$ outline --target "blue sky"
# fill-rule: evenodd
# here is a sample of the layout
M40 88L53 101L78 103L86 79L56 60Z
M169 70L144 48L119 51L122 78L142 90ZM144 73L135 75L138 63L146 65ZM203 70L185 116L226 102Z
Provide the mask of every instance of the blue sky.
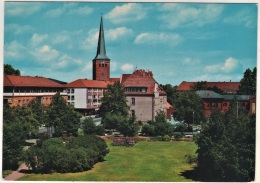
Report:
M96 54L97 43L101 12L103 16L107 56L111 59L111 77L119 77L124 73L131 73L136 69L143 69L152 71L156 80L161 84L179 85L183 81L240 81L246 68L252 69L256 67L257 39L257 4L209 4L187 3L101 3L81 2L77 3L67 2L4 2L4 63L10 64L21 71L22 75L39 76L49 77L69 82L82 78L92 79L92 60Z

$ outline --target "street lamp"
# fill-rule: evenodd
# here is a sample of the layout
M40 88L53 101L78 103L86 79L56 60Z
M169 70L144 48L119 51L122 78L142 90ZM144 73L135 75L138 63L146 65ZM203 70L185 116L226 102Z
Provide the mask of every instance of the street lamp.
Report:
M193 136L194 134L193 128L194 126L194 110L193 112L193 118L192 131Z

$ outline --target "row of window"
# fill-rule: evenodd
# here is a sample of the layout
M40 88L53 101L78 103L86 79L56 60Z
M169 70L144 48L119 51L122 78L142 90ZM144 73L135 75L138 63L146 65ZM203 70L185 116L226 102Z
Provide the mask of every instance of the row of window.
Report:
M15 89L14 92L17 93L53 93L62 92L66 92L62 89Z
M107 67L108 65L109 64L101 63L103 64L99 64L99 67Z
M228 106L231 104L227 102L224 102L223 104L221 103L208 103L205 105L208 107L215 107L222 106L220 105L222 104L223 107L224 106ZM248 103L242 102L243 103L239 103L239 105L244 107L248 105Z
M125 90L123 91L128 92L147 92L147 88L145 87L128 87L123 89Z

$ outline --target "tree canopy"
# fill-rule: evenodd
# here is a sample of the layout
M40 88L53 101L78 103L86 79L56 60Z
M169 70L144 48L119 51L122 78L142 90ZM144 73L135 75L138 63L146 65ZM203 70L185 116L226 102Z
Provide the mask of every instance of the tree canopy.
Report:
M244 75L240 82L239 91L240 94L249 95L256 95L256 83L257 71L256 67L255 67L252 72L249 68L244 72Z
M177 100L175 100L174 105L176 109L176 113L175 115L176 119L180 121L184 121L189 124L193 123L193 121L198 124L200 122L205 121L204 110L204 105L202 99L194 92L188 92L180 94Z
M255 125L256 121L254 115L250 118L244 110L242 109L237 110L236 102L235 99L232 103L228 112L224 113L218 110L212 112L210 117L210 121L202 127L202 131L196 142L198 146L198 166L201 171L206 176L213 181L233 181L246 182L254 180L255 166Z
M126 97L124 93L124 89L123 85L118 82L116 82L112 85L108 85L108 86L103 98L102 99L102 103L99 109L100 115L103 116L108 113L118 114L120 115L127 116L129 108L126 103L127 102Z
M56 135L60 136L65 130L68 133L77 133L78 129L80 126L80 119L81 115L74 110L73 106L67 104L63 97L58 93L52 97L52 100L47 112L48 112L48 120L46 124L49 127L54 126L55 130L55 135Z
M20 76L21 74L19 70L18 69L14 69L12 65L8 64L4 64L4 73L10 75L15 75Z

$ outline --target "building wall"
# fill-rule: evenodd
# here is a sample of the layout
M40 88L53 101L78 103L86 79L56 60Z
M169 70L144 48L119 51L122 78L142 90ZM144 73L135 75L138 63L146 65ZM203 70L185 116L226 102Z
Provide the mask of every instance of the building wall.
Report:
M93 60L93 80L106 81L108 81L110 78L110 60Z
M39 95L39 94L36 96L32 96L34 95L28 96L4 96L4 103L8 103L10 107L20 106L24 106L28 105L31 101L35 100L39 100L43 105L47 106L51 104L51 102L53 95L43 95L45 94ZM67 101L67 96L65 95L61 96Z
M146 121L153 120L153 97L151 96L128 96L126 97L127 101L127 105L130 106L130 113L131 115L133 110L135 112L136 120L137 121L148 122Z
M74 107L77 108L86 108L87 104L87 89L85 88L76 88L75 87L74 92L75 93L71 94L71 98L69 99L72 99L72 96L74 96L74 100L70 100L72 102L74 102ZM69 102L69 100L67 101Z

